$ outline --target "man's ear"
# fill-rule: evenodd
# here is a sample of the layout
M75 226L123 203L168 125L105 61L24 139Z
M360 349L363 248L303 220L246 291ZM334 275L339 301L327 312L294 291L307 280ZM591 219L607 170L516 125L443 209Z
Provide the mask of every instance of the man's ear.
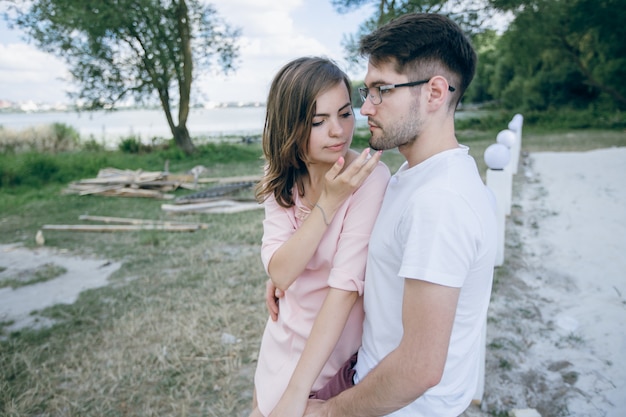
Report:
M450 94L448 81L442 76L433 76L428 84L429 86L429 103L432 107L434 111L435 110L447 103Z

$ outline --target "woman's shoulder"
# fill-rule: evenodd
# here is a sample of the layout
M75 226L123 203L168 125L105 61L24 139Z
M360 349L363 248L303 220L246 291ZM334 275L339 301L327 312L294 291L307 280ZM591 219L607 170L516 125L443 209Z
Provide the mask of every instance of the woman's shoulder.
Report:
M379 161L373 172L378 172L378 175L386 176L388 180L389 179L391 175L390 169L389 168L383 161Z

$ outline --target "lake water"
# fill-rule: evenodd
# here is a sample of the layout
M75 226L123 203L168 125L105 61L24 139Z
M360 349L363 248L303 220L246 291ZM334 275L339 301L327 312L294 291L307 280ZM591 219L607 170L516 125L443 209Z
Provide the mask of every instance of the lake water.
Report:
M83 140L93 139L108 146L116 146L121 139L134 135L148 144L152 138L171 138L172 136L163 112L159 110L138 109L140 110L123 110L111 112L100 111L96 112L64 112L0 113L0 127L18 131L23 129L56 123L62 123L73 127L79 132ZM262 133L265 115L265 107L232 107L208 109L191 109L187 126L192 137L218 138L228 136L240 137L258 135ZM357 126L366 126L366 119L355 109L357 121Z
M172 135L163 112L159 110L138 109L140 110L123 110L111 112L100 111L94 112L46 112L24 113L0 113L0 126L13 130L18 130L56 123L62 123L73 127L79 132L83 140L91 139L108 144L115 144L121 139L134 135L138 137L143 141L149 141L153 138L170 138ZM191 109L187 125L192 137L246 136L260 134L263 128L265 112L265 107L243 107L237 108Z

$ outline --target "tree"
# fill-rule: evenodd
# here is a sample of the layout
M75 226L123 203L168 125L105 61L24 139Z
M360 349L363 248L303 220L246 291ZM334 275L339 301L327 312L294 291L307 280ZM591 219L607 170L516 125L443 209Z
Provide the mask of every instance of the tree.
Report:
M486 30L485 32L474 35L473 42L478 58L475 76L473 81L468 88L464 95L464 101L472 103L484 103L494 100L494 96L492 88L495 74L495 69L498 64L500 56L500 52L498 48L499 35L493 30Z
M121 101L132 97L139 103L158 97L176 144L186 153L192 153L195 149L187 128L192 82L196 71L209 71L217 67L226 73L232 70L239 51L236 42L240 30L230 28L218 15L213 7L198 0L36 0L25 6L13 6L13 22L25 30L39 48L65 59L73 78L80 87L78 93L70 93L70 97L84 103L87 109L115 108ZM178 108L177 121L172 114L176 104Z
M493 10L489 6L489 0L364 0L331 0L333 7L340 13L347 13L353 10L369 5L375 6L373 15L359 26L357 33L344 36L342 45L346 52L346 60L354 65L359 62L358 45L360 38L393 19L407 13L418 12L439 13L447 15L453 19L471 36L481 33L487 28L487 21L493 17Z
M583 107L604 105L614 108L626 108L626 85L618 81L626 78L626 45L623 41L626 37L626 0L490 0L494 7L514 12L515 17L498 48L502 53L498 66L510 75L501 78L495 84L505 98L518 100L527 108L540 110L558 106Z

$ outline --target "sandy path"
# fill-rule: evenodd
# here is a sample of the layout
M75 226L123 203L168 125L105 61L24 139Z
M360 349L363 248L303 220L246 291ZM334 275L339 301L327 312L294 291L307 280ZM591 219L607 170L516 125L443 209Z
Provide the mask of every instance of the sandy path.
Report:
M523 168L515 179L513 209L507 225L506 279L496 283L489 314L486 383L483 407L500 410L534 408L543 416L626 416L626 232L626 147L578 153L536 153L525 159Z

